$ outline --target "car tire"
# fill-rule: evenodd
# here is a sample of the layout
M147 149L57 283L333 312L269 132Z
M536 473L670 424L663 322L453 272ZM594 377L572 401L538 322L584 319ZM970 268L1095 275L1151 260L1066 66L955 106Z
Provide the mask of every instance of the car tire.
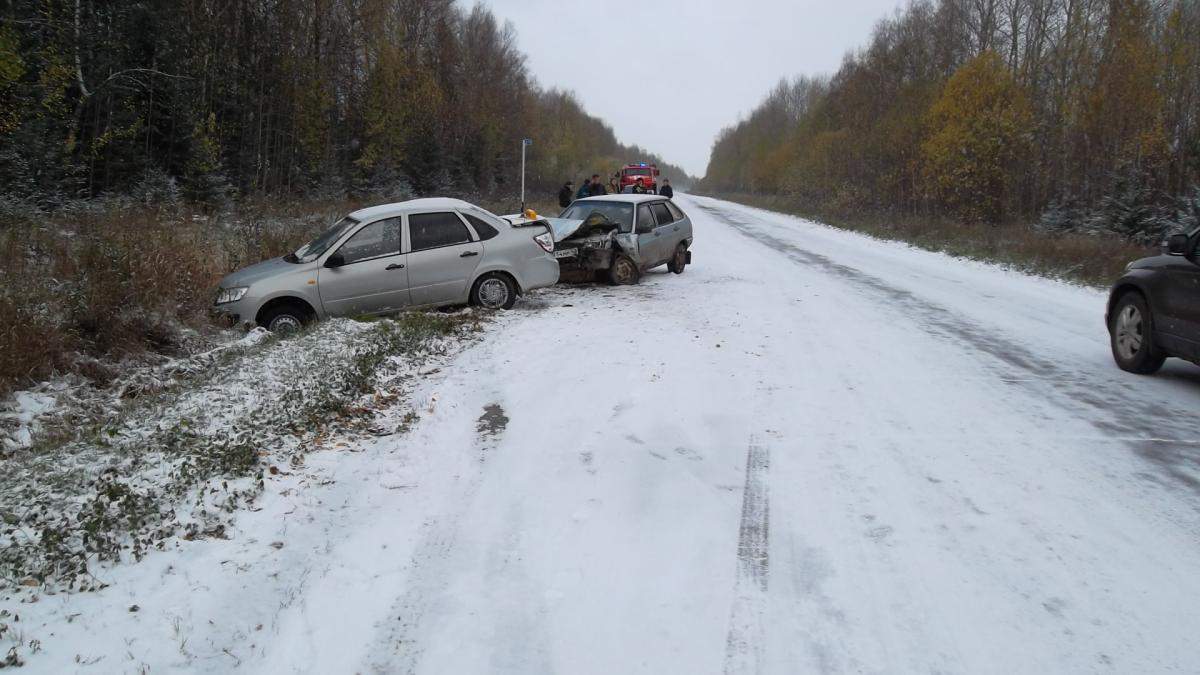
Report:
M1120 368L1131 373L1147 375L1160 371L1167 357L1153 341L1152 315L1144 296L1138 292L1127 292L1117 300L1110 317L1110 339L1113 357Z
M266 311L262 316L258 324L272 333L282 336L292 335L298 332L311 322L312 317L301 307L295 304L280 304Z
M511 277L505 274L492 272L484 275L477 279L470 294L470 300L473 305L489 309L502 309L507 310L513 307L517 298L517 288Z
M640 272L634 260L627 255L621 254L615 257L608 272L609 282L613 285L633 285L638 283L640 276Z
M686 266L687 256L687 249L685 244L679 244L676 248L674 254L668 264L669 271L676 274L682 274Z

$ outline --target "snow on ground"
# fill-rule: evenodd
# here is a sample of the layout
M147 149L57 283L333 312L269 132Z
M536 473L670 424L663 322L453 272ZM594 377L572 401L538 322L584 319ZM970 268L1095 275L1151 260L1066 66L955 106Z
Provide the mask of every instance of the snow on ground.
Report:
M222 540L197 541L106 572L107 588L96 593L48 596L16 608L20 622L0 618L42 649L25 657L32 672L370 672L393 673L1196 672L1200 585L1200 368L1172 362L1158 378L1133 377L1114 369L1107 352L1101 293L862 237L785 216L708 199L680 197L696 226L695 263L682 277L654 271L637 288L561 287L537 294L487 327L486 335L410 394L422 418L408 434L345 442L308 455L304 469L278 476Z

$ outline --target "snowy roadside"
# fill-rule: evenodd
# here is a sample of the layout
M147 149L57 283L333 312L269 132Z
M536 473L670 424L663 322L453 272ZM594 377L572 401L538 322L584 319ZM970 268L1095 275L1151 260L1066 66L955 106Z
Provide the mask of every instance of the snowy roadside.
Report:
M49 595L104 589L116 563L143 559L149 552L178 548L189 540L224 539L239 510L254 507L266 481L304 472L307 455L328 448L331 434L343 440L405 432L417 416L404 402L419 376L432 373L480 332L483 317L470 309L453 314L417 313L371 322L332 320L292 339L282 340L254 331L237 343L160 367L137 371L84 405L51 407L45 395L25 394L24 407L41 406L41 432L27 423L37 418L26 411L22 446L10 445L0 495L0 595L0 645L0 663L14 664L42 647L38 637L24 635L14 605L35 603Z

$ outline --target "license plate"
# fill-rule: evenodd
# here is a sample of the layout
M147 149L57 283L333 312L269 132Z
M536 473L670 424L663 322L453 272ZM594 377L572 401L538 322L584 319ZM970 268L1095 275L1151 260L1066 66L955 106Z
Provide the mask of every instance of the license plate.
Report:
M576 249L563 249L554 251L554 257L557 259L569 258L577 256L578 250Z

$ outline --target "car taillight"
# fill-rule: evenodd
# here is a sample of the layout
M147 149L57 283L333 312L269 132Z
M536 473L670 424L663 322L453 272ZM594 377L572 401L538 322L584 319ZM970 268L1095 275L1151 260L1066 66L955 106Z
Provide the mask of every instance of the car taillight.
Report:
M554 250L554 242L551 233L547 232L536 236L532 239L546 252L551 254Z

